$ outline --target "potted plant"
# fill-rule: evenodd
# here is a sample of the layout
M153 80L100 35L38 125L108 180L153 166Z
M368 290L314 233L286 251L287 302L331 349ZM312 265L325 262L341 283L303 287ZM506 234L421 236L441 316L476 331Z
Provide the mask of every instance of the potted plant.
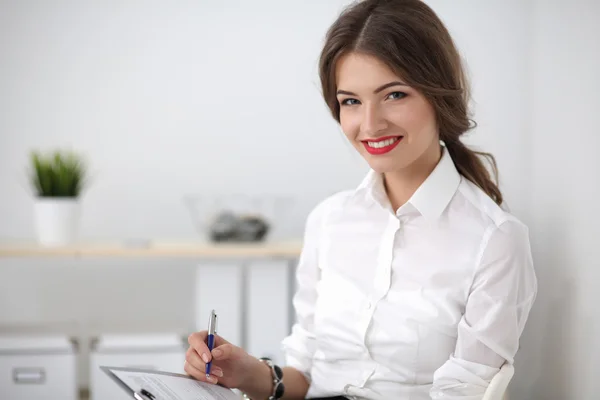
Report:
M79 198L85 183L86 169L82 158L73 152L65 151L54 151L47 154L43 154L37 151L32 151L30 157L31 167L30 178L36 194L35 206L35 223L38 239L41 244L47 246L61 246L74 242L78 233L80 213L80 205Z

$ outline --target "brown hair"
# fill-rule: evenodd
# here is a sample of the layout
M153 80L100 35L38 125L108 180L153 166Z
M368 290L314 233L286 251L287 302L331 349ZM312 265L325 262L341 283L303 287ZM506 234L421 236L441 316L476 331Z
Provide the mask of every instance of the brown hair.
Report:
M460 136L476 125L468 116L469 89L458 51L447 29L432 9L420 0L365 0L356 3L344 10L327 32L326 39L320 58L319 71L324 99L336 120L340 123L340 108L336 95L336 80L335 73L336 63L342 55L352 51L373 56L384 62L410 86L421 92L434 108L440 137L453 159L460 174L478 186L498 204L502 204L502 195L497 185L492 179L480 156L487 158L493 169L496 180L498 175L495 159L492 154L471 150L460 140Z

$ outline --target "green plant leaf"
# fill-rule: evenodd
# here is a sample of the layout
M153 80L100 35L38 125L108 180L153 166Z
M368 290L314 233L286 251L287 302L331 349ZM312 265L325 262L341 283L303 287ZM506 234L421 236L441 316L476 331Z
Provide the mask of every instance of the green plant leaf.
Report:
M33 187L38 197L76 197L80 195L83 189L87 171L82 157L72 152L62 151L58 150L44 155L37 151L32 151L30 155L30 161L31 165L30 178Z

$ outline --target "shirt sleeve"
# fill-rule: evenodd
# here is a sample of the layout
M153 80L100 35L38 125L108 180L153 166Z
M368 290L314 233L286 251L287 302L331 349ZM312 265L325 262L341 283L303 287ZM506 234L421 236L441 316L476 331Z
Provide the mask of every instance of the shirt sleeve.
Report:
M450 357L434 374L433 383L430 393L432 400L481 400L491 380L505 362L513 364L519 345L520 337L537 294L537 282L532 260L527 227L518 221L511 219L491 229L484 239L478 267L475 274L463 316L458 325L457 341L454 353Z
M303 246L296 269L296 276L297 288L293 299L293 303L296 315L296 321L292 328L291 334L282 341L282 348L287 366L293 367L303 373L310 383L311 377L310 372L312 365L312 358L315 351L315 337L313 327L315 305L317 297L316 285L320 277L320 270L318 264L318 250L322 229L325 202L321 202L308 216L305 227Z

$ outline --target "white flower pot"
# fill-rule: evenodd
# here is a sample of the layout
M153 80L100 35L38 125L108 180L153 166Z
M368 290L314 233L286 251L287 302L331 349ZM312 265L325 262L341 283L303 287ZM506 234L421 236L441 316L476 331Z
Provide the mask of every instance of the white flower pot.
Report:
M80 204L77 198L63 198L41 197L36 199L35 206L35 221L38 240L41 245L48 246L61 246L71 244L76 240L78 233L80 213Z

